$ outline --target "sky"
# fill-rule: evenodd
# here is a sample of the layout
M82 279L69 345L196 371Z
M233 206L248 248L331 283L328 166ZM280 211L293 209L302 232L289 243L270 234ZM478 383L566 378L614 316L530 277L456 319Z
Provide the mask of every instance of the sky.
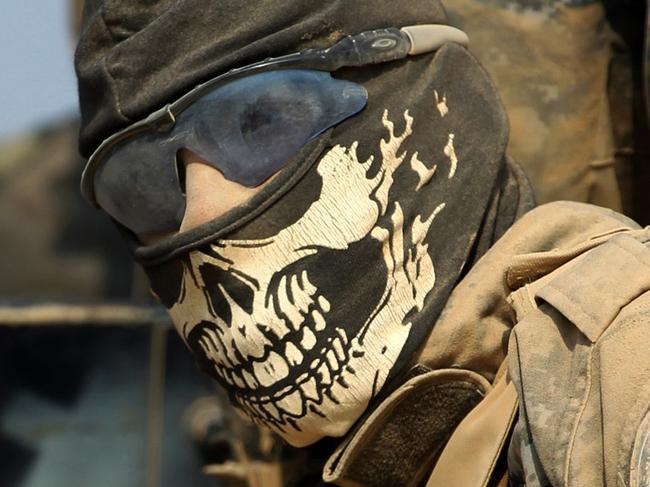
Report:
M42 126L61 117L73 115L77 110L77 92L72 60L74 47L67 0L10 0L3 3L0 18L0 140L4 141L25 131Z

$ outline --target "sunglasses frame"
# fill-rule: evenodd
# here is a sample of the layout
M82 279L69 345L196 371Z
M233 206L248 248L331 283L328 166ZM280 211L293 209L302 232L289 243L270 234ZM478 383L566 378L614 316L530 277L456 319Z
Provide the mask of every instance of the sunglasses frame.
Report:
M224 83L246 76L267 71L298 68L332 72L345 67L355 67L388 62L436 50L446 42L454 42L467 46L469 41L465 32L450 26L433 24L366 31L353 36L346 36L329 48L321 49L312 49L265 60L238 68L233 69L197 86L174 102L170 103L155 111L145 118L127 127L104 140L90 157L83 171L81 181L81 194L94 206L99 208L94 191L94 176L97 169L105 160L113 148L124 141L145 132L170 132L174 126L177 117L197 100Z

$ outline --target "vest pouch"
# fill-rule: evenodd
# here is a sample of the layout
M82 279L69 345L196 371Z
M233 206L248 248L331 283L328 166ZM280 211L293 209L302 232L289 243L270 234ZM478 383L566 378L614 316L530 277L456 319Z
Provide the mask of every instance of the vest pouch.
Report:
M648 464L648 409L650 405L650 360L647 356L647 345L650 341L650 329L647 318L650 308L650 250L644 243L648 234L636 237L620 234L575 258L543 278L538 286L534 283L515 292L511 302L523 302L522 296L528 296L529 308L515 306L519 320L512 333L509 346L509 370L520 399L520 428L525 439L511 447L510 458L519 461L526 485L583 486L635 485L634 475L642 487Z

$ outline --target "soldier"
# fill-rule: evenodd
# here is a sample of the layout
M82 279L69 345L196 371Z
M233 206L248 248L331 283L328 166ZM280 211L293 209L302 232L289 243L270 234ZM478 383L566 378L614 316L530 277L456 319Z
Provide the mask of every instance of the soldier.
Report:
M152 287L202 368L225 387L236 410L295 446L327 455L322 478L341 485L480 485L506 480L504 458L507 447L512 480L517 483L599 485L619 478L645 486L648 395L607 383L603 397L637 402L625 415L613 405L606 442L598 443L598 398L591 380L637 367L635 379L650 379L650 364L640 360L632 338L646 337L626 312L628 305L647 292L648 234L624 216L586 205L562 203L536 209L515 222L534 205L523 171L505 155L508 124L493 83L465 47L466 35L450 26L439 2L402 2L398 8L383 1L323 4L309 0L287 4L183 1L142 5L102 4L90 9L76 56L82 114L80 149L89 160L81 183L84 194L117 222L149 276ZM613 352L617 366L591 366L591 354L609 326L620 332L615 343L628 345L627 355ZM584 288L588 304L601 304L602 319L590 322L568 305ZM615 443L623 454L615 459L601 447ZM582 278L560 279L574 265ZM563 430L553 429L544 426L563 418ZM591 260L608 265L577 266ZM546 327L526 325L534 318Z

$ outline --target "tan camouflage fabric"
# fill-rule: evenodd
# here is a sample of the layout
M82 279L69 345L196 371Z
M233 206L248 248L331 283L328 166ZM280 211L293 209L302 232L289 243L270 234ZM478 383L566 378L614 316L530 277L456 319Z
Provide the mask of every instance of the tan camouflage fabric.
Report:
M518 319L510 340L509 356L510 372L521 402L519 422L511 450L511 463L516 480L528 486L548 485L577 486L650 486L650 358L647 353L650 334L650 229L636 230L632 227L591 239L572 248L551 250L517 257L506 276L511 288L523 286L509 297ZM543 278L530 283L535 274L544 274Z
M509 115L511 129L508 153L523 166L531 181L540 203L563 199L593 203L620 211L622 206L615 170L615 154L608 96L608 73L611 57L611 32L606 21L603 6L596 1L520 0L444 0L452 24L462 27L470 37L470 49L479 59L493 78Z
M417 362L423 364L432 369L455 367L476 371L492 382L506 354L509 336L516 319L514 311L507 299L511 291L503 277L517 255L575 246L592 236L623 228L639 227L631 219L608 209L572 202L555 202L537 207L517 221L460 282L453 291L440 317L434 326Z

